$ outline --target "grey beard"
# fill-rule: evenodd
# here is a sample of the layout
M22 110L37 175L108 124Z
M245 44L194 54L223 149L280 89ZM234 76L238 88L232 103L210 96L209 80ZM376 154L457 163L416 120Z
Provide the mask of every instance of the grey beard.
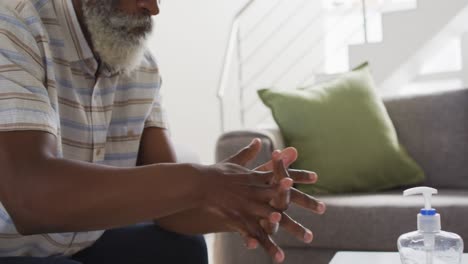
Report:
M129 73L135 70L139 65L144 55L145 47L147 38L153 27L150 15L134 16L124 14L115 8L116 0L82 0L83 15L89 32L91 36L93 46L95 51L100 58L102 62L115 71Z

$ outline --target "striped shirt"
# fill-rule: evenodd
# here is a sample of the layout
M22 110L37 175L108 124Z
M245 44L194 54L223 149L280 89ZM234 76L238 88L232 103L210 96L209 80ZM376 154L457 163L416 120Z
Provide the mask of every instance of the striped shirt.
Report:
M57 137L57 153L62 158L121 167L135 166L141 136L145 127L166 127L160 103L159 93L161 82L157 65L148 51L138 69L131 74L125 75L113 72L108 68L102 67L97 75L98 64L82 32L71 0L0 0L0 132L28 130L45 131ZM90 245L100 237L103 231L21 236L17 231L8 213L0 202L0 256L33 256L70 255Z

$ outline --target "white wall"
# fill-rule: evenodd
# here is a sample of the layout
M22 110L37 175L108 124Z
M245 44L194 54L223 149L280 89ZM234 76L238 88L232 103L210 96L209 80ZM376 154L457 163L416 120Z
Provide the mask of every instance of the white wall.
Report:
M149 44L159 63L163 79L163 100L169 118L173 140L178 144L184 145L197 153L203 163L213 163L215 143L220 133L218 103L215 96L226 43L229 35L230 21L236 11L244 1L232 0L203 0L199 1L187 0L168 0L163 2L160 15L156 19L155 33Z

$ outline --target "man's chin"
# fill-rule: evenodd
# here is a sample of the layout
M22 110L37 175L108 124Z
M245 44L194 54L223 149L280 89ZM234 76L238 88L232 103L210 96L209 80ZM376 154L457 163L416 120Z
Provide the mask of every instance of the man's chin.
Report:
M141 45L129 47L124 47L116 45L111 45L113 46L108 46L100 52L98 52L103 62L104 63L115 72L126 73L130 73L136 70L140 65L144 57L145 50L145 46Z
M153 28L151 19L132 18L124 15L115 14L111 14L104 4L91 7L84 5L83 7L84 15L91 37L95 51L103 62L115 71L124 72L131 72L139 66L144 56L146 40Z

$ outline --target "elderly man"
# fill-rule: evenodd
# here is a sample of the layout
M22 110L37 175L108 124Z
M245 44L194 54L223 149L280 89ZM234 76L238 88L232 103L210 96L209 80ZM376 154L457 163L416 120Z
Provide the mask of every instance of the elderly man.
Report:
M147 36L152 30L152 16L159 14L160 1L152 0L1 0L0 8L0 263L207 263L206 245L201 234L216 232L238 232L245 238L247 248L263 247L278 263L284 260L284 253L270 237L281 226L305 242L312 242L312 232L293 220L284 213L290 201L318 213L324 213L325 204L292 188L293 181L310 184L317 180L315 173L286 169L298 157L294 148L273 152L271 161L252 171L244 167L262 147L258 139L226 161L210 166L191 164L177 164L168 134L159 96L161 81L156 63L145 47Z

